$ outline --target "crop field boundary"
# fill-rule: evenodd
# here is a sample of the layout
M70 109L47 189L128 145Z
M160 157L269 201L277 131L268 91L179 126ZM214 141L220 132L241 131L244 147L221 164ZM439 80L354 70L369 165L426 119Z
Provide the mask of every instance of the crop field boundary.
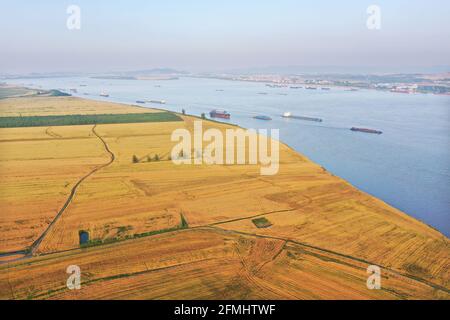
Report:
M166 112L144 113L114 114L97 114L75 115L60 115L38 116L24 116L4 117L0 117L0 128L30 127L55 126L85 125L108 124L135 123L183 121L180 117L174 113L165 111Z

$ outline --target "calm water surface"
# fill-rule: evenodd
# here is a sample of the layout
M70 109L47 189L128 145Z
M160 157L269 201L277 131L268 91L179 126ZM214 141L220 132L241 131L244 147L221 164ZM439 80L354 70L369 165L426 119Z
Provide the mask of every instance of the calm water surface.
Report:
M154 106L180 112L183 107L190 114L206 113L215 108L225 109L232 114L231 122L247 128L279 128L281 140L333 173L345 179L360 189L373 195L416 218L434 227L449 236L450 232L450 96L411 95L363 90L352 92L333 88L329 91L281 88L269 88L259 83L236 82L210 79L182 78L178 80L158 81L116 80L77 78L21 79L7 82L48 89L57 88L68 90L76 87L79 96L93 99L132 103L141 99L166 100L167 104ZM284 119L279 116L287 110L294 114L322 118L322 124L291 119ZM383 131L382 135L365 134L349 131L352 126L368 127ZM259 114L271 116L273 121L262 121L251 118ZM107 98L98 97L102 89L111 95ZM264 96L259 92L268 92ZM79 86L86 83L86 87Z

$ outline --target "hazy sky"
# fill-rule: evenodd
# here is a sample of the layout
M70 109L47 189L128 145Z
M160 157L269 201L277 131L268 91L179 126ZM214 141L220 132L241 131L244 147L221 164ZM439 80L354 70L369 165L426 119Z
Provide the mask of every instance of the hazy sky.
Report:
M66 1L44 0L0 0L0 72L87 71L125 70L158 67L170 67L189 70L225 70L230 68L297 65L308 66L381 67L379 68L445 66L450 66L450 0L350 0L346 1L256 0L152 0L148 1L118 0L78 0ZM71 30L66 27L67 7L76 3L81 9L81 30ZM369 30L366 25L368 5L377 4L381 9L381 30Z

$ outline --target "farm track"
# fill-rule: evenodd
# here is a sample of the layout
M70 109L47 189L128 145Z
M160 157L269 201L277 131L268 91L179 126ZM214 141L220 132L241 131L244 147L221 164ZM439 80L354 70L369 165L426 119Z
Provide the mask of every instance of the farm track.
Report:
M12 252L0 253L0 257L3 257L17 255L26 255L23 257L19 258L13 261L21 260L33 256L39 247L45 237L49 232L54 225L59 219L61 217L72 201L74 197L79 186L88 178L98 171L110 165L114 162L115 158L114 154L109 148L107 144L103 138L95 131L96 125L92 126L92 132L102 143L105 149L110 156L110 160L106 163L99 166L95 168L88 173L79 180L77 182L72 188L68 198L62 207L57 214L37 240L34 241L29 250L21 250ZM10 262L9 260L4 262Z

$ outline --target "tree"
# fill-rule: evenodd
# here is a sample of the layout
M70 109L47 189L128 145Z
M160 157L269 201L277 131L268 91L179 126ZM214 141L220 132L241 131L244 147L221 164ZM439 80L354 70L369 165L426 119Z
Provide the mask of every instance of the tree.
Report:
M205 113L202 113L201 116L202 119L206 119L206 117Z
M189 227L188 223L183 214L184 213L180 213L181 223L180 222L180 227L183 229L185 229Z
M138 163L139 161L138 157L135 155L133 155L132 160L133 163Z
M152 160L150 156L147 156L147 162L151 162Z
M153 160L155 161L159 161L160 159L159 155L157 154L156 153Z
M186 114L185 109L182 109L182 114L185 115Z

